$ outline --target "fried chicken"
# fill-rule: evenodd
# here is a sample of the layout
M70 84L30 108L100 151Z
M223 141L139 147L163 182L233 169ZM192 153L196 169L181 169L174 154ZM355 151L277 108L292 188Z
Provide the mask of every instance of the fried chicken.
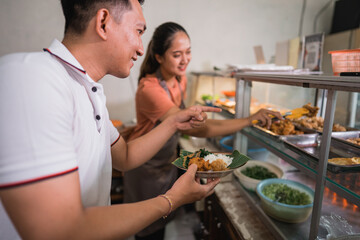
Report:
M324 119L321 117L303 117L305 118L295 119L294 122L297 123L306 128L313 129L321 132L323 131L324 123ZM340 125L341 124L333 124L332 132L341 132L346 131L346 129L345 127Z
M339 124L334 124L332 130L332 131L337 132L342 132L346 131L346 128L342 126Z
M309 113L306 114L306 116L311 117L315 117L317 115L319 108L320 107L315 106L311 106L311 105L309 102L308 104L301 106L304 108L310 111L309 112Z
M196 164L198 168L197 170L200 171L206 171L211 170L211 165L210 167L209 161L205 161L203 158L199 157L194 157L190 159L188 166L190 166L192 164Z
M212 170L215 171L222 171L228 169L226 164L222 159L218 159L214 161L210 164Z
M225 162L221 159L218 159L214 161L211 163L208 162L210 161L205 161L204 158L198 157L194 157L192 158L191 158L188 165L190 166L192 164L196 164L198 168L198 171L211 171L209 170L216 171L222 171L228 169Z
M295 127L293 124L289 119L284 119L286 120L282 120L275 122L273 122L270 128L271 131L278 135L295 135L304 134L304 132L296 130L295 131Z
M320 131L322 131L324 122L324 119L321 117L304 117L306 118L297 119L293 121L295 122L306 128L312 129Z
M199 152L195 152L186 156L184 156L183 165L184 168L186 168L186 163L188 160L189 159L195 158L195 157L199 158L200 156L200 152L198 151ZM190 165L190 164L191 163L187 164Z
M352 143L355 144L360 145L360 138L350 138L348 139L347 140L347 141Z

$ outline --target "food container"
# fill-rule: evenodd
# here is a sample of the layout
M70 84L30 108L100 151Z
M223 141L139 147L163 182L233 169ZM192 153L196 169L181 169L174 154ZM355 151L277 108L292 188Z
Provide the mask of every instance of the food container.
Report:
M284 141L289 142L299 147L310 147L317 146L318 144L318 134L316 133L312 133L310 134L292 135L280 136L280 139Z
M296 135L278 135L271 131L262 127L255 125L254 124L254 128L266 133L270 136L274 138L275 140L279 140L283 141L288 142L299 147L306 147L317 146L318 144L318 137L319 135L315 130L311 129L300 129L295 124L295 129L304 131L304 134Z
M203 138L191 136L190 139L191 142L194 147L199 148L204 148L206 145L207 139L205 138Z
M336 135L345 134L349 132L337 132L332 135L331 145L328 158L343 158L360 157L360 149L357 145L345 142L347 141L334 138L334 134ZM316 162L319 161L320 156L320 152L321 136L319 136L318 140L319 144L318 146L308 147L300 147L288 141L284 141L288 146L292 150L300 154L305 154L310 157ZM348 165L340 165L328 162L327 169L333 173L350 172L360 172L360 164Z
M360 131L349 131L347 132L332 132L332 139L336 141L339 141L345 144L347 144L351 146L359 149L360 152L360 145L347 141L347 139L360 138Z
M239 168L234 171L234 175L238 178L241 184L247 189L251 191L256 191L257 186L262 180L251 178L243 174L242 171L249 167L259 166L267 168L270 172L272 172L277 175L278 178L282 178L284 175L284 173L282 169L271 163L263 161L257 160L249 160L245 165Z
M342 72L360 72L360 49L352 49L348 50L342 50L330 51L327 53L331 54L332 62L332 66L334 75L338 75Z
M282 179L268 179L260 182L257 186L256 191L261 200L261 206L265 213L271 217L280 221L291 223L298 223L306 221L312 212L314 196L314 191L310 188L304 185L294 181ZM271 184L280 184L278 183L285 184L294 189L296 189L309 195L312 203L305 205L291 205L278 202L272 200L266 196L262 192L264 187Z

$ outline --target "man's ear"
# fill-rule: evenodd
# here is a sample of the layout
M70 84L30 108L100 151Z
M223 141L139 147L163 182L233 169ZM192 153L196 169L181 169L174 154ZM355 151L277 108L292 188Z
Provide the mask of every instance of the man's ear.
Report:
M96 22L95 26L97 34L104 40L106 40L108 36L109 24L111 20L111 18L110 14L108 10L104 8L97 10L96 18Z

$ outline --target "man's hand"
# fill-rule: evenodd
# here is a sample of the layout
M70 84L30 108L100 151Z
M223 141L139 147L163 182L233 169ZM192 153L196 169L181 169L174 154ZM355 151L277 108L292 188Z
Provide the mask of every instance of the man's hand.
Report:
M248 118L250 123L250 124L254 124L254 121L259 122L260 125L266 127L268 130L270 127L272 122L272 118L277 117L275 118L281 119L283 118L279 112L265 109L260 109L259 111L252 115Z
M182 175L174 184L173 186L166 194L172 201L174 205L174 209L184 204L191 203L195 201L199 200L212 194L216 185L220 182L219 178L212 179L208 179L207 184L200 184L200 179L195 177L197 169L197 164L193 164L188 167L187 172Z
M186 130L194 128L198 128L203 127L205 123L207 118L207 114L204 112L219 112L223 111L219 108L204 106L193 106L183 110L182 110L174 114L174 117L176 122L176 126L178 130Z

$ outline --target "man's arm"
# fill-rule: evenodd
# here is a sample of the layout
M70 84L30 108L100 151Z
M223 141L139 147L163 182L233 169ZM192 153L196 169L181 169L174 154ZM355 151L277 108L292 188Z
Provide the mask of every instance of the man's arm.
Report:
M185 110L179 111L169 116L158 126L148 133L128 143L125 142L123 138L120 138L118 142L113 145L111 149L112 157L113 167L119 170L124 171L132 169L143 164L156 154L166 142L177 130L184 130L201 127L204 125L207 118L205 111L210 112L218 112L222 110L216 108L200 106L194 106Z
M159 197L137 203L127 204L119 204L111 206L84 208L81 203L80 188L78 172L73 172L64 175L25 185L2 190L0 190L0 198L9 216L21 237L25 239L124 239L134 234L158 219L169 211L169 204L166 199ZM196 166L192 165L186 173L175 183L173 188L166 193L173 203L173 210L183 204L198 200L212 193L215 186L220 180L217 180L206 185L200 185L195 178Z

